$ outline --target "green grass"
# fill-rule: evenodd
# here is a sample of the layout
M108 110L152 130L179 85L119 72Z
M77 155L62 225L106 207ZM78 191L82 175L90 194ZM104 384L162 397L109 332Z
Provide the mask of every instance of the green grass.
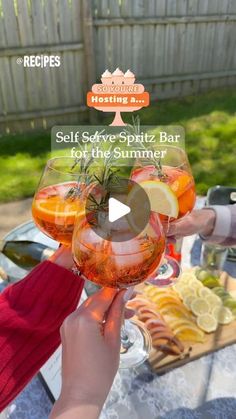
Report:
M205 194L208 188L217 184L236 186L235 156L236 144L236 90L231 90L218 91L177 100L158 101L138 113L143 125L181 124L186 130L186 147L192 168L199 194ZM50 155L50 133L41 133L0 137L0 202L5 202L22 198L32 196L39 180L40 175L47 159ZM103 123L108 124L112 118L103 118ZM131 121L131 115L126 115L123 119Z
M15 135L4 136L0 140L0 202L6 202L32 196L33 195L46 161L50 154L50 134L40 133L35 134Z

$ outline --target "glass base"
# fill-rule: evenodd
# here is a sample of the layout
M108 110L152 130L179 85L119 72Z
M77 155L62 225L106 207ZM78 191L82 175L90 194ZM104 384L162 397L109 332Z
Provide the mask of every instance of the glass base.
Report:
M143 323L137 320L126 320L125 325L122 331L121 347L120 358L120 368L129 368L136 367L142 364L148 357L152 347L152 340L150 335L148 331L143 324Z
M173 258L167 255L165 255L164 259L165 261L152 276L145 281L147 283L158 286L159 287L166 287L174 285L177 281L181 273L181 269L179 263Z

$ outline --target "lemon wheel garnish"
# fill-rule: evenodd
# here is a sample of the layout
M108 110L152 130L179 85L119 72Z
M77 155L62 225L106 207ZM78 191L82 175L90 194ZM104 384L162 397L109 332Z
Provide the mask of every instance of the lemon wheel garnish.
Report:
M218 323L214 316L213 315L209 313L205 313L198 316L197 321L197 325L204 331L208 333L215 331L217 329Z
M160 181L150 180L145 180L147 181L140 182L138 186L144 189L149 199L151 210L160 214L175 218L177 218L179 211L179 207L177 198L169 186L165 183ZM127 201L129 206L131 206L130 203L134 198L135 200L135 195L138 191L138 187L134 186L130 192Z
M219 324L229 324L234 318L232 313L230 309L226 307L221 306L217 306L212 310L212 314L213 316Z
M200 314L208 313L210 310L210 306L207 301L202 298L196 298L192 301L191 306L191 311L197 316L202 315Z

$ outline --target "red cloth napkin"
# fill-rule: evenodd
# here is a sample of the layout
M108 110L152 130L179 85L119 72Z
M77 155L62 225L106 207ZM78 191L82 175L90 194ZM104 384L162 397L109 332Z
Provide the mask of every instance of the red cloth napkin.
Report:
M65 318L77 307L84 284L83 280L68 270L49 261L45 261L39 265L21 281L7 288L0 296L0 412L6 407L26 385L38 371L60 344L60 327Z

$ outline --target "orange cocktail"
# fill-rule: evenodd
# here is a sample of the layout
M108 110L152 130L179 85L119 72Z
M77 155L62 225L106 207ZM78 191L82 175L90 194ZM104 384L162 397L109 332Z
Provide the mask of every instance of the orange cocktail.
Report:
M153 180L160 181L166 183L171 189L174 193L178 200L179 211L177 219L181 218L187 214L187 213L191 212L194 206L196 198L195 185L193 177L190 173L185 170L181 168L177 168L165 165L162 166L162 175L158 176L157 168L153 165L145 165L147 166L135 168L132 172L132 180L138 183L148 179ZM168 220L168 217L160 215L160 219L164 222ZM170 219L171 222L175 219Z
M48 160L36 191L32 206L32 214L36 224L40 230L51 238L65 245L70 245L71 243L76 213L82 210L80 196L84 188L88 181L88 175L87 173L88 165L85 160L82 167L78 161L70 157L56 157Z
M63 244L68 245L71 243L76 213L81 209L79 194L73 193L72 195L70 191L78 191L78 182L68 182L64 183L48 186L38 191L35 195L32 207L32 212L35 223L46 235Z
M136 166L131 173L131 179L137 183L144 187L150 187L159 184L160 189L159 193L154 194L150 193L149 199L153 200L152 205L156 212L160 212L160 218L166 235L168 235L168 231L171 223L177 223L179 219L185 216L193 210L196 198L195 186L194 179L192 175L186 152L181 148L175 146L163 145L158 145L157 150L162 151L162 157L158 160L153 159L151 160L138 160ZM165 255L166 261L160 267L150 282L159 286L164 286L173 285L179 276L180 271L180 267L176 260L169 255ZM163 195L169 205L163 207ZM165 194L160 192L165 190Z
M101 237L96 233L96 229L90 225L85 217L76 225L73 238L73 251L76 264L86 278L98 284L106 287L125 288L129 286L133 286L146 280L159 266L165 247L165 241L164 234L158 219L156 219L154 229L150 226L143 235L139 235L125 242L119 242L113 241L112 232L110 232L110 238L107 240ZM128 232L125 228L124 235Z

